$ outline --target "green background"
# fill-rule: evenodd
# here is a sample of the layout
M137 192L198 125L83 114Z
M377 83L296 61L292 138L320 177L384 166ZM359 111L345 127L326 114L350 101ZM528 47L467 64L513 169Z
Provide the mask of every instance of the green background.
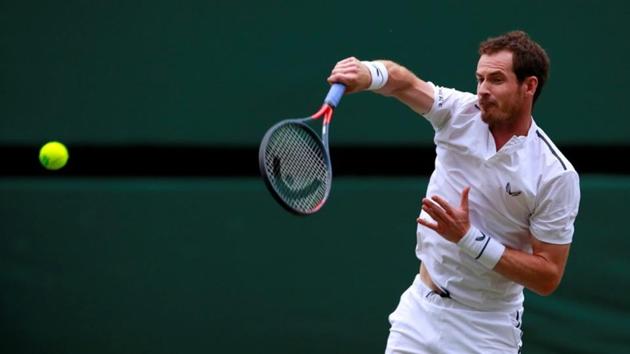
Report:
M389 58L404 64L425 79L444 85L474 92L478 42L512 29L525 29L547 49L552 61L551 77L533 115L557 143L585 144L625 143L630 127L621 106L630 88L627 60L630 8L625 1L544 1L540 0L436 1L275 1L171 1L161 0L115 1L63 1L25 0L0 3L1 78L0 83L0 142L37 144L52 137L75 144L159 144L163 143L248 145L258 143L266 128L281 118L310 115L319 107L327 90L326 78L337 61L350 55L365 59ZM391 100L364 94L343 100L330 141L347 144L418 143L431 144L432 134L411 111Z
M281 118L312 114L328 91L325 79L337 60L353 55L362 59L389 58L402 63L429 81L474 92L478 42L511 29L525 29L547 49L552 61L551 77L536 107L535 119L559 146L627 146L630 127L623 104L630 90L627 64L630 6L624 1L332 1L62 1L0 1L0 146L36 146L54 138L72 145L104 147L136 145L256 148L266 129ZM258 178L163 178L84 178L48 175L32 178L0 177L0 353L382 353L387 339L388 317L417 271L415 255L415 219L428 177L335 178L330 201L320 213L307 218L294 218L277 206ZM630 176L581 174L582 201L564 281L550 298L526 293L524 353L630 353L630 287L627 222ZM377 147L432 144L432 128L396 101L363 93L344 98L332 125L331 144ZM432 157L418 156L418 163L433 164Z
M396 307L400 294L410 285L419 265L414 256L416 217L427 178L336 178L330 201L318 214L307 218L291 217L273 201L259 179L150 179L51 179L0 180L0 212L5 220L0 226L0 310L2 314L0 353L383 353L388 331L387 315ZM540 297L527 291L524 321L525 353L627 353L630 311L627 250L630 245L621 221L627 219L626 202L630 197L630 177L587 176L582 179L583 197L574 240L564 280L552 297Z

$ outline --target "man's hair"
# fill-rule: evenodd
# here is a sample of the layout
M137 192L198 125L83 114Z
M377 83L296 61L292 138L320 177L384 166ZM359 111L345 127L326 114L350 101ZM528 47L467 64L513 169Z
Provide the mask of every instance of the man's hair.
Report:
M481 43L479 47L479 55L490 55L505 50L513 53L513 70L519 82L522 83L526 77L532 76L536 76L538 80L537 90L534 94L533 103L538 98L544 85L547 80L550 63L549 57L543 48L529 37L528 34L522 31L512 31L497 37L489 38Z

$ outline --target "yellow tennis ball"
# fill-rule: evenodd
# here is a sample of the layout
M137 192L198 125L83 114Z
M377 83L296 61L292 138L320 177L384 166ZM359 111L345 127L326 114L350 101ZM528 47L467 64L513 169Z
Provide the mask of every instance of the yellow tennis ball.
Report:
M47 169L52 170L56 170L60 169L65 166L69 158L68 149L61 143L56 141L52 141L45 144L40 150L39 155L39 159L42 165Z

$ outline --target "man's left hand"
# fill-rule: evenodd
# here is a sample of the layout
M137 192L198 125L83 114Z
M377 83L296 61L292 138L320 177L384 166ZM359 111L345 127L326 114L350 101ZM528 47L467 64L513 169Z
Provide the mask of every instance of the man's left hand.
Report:
M422 203L422 209L432 217L435 222L420 218L416 219L418 223L432 229L449 241L456 243L467 233L470 227L468 203L468 198L470 187L466 187L461 194L461 200L459 208L451 206L448 202L441 197L436 195L432 196L431 199L427 198L423 198Z

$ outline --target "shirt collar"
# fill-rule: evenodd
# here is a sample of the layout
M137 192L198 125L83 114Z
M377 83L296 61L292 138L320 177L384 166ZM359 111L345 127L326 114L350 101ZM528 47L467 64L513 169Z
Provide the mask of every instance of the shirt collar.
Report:
M536 136L537 126L532 116L530 126L528 132L526 136L515 136L517 135L512 136L500 150L500 152L505 153L509 153L521 146L524 143L529 140Z

